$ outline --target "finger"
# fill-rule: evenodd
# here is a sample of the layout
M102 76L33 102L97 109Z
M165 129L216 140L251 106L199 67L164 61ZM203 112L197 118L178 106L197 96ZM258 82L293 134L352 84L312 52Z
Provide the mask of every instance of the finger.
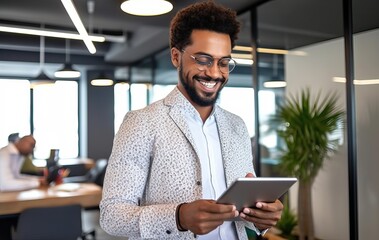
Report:
M256 203L255 207L262 210L273 212L282 211L283 209L283 204L278 200L276 200L276 201L272 203L258 202Z
M257 209L253 209L245 208L240 214L241 218L242 218L250 222L252 222L258 227L271 227L275 225L278 221L279 220L281 215L281 211L275 212L270 212L264 211Z
M248 215L242 212L240 213L240 217L249 222L251 222L259 229L265 229L270 228L276 225L277 221L279 221L274 218L263 218L257 217L253 215Z
M200 210L206 212L216 214L224 213L228 213L236 211L236 209L235 205L227 204L219 204L214 201L207 201L207 203L205 204L200 205Z
M249 177L247 178L251 177L255 177L253 173L247 173L245 177Z
M234 205L216 204L217 206L213 208L204 210L205 213L206 211L209 215L207 216L209 217L208 220L213 221L221 220L224 221L238 216L240 214L239 213Z

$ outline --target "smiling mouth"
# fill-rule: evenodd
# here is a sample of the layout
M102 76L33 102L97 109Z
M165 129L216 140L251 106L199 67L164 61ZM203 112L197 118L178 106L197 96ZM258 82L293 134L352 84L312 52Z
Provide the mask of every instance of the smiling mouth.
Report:
M207 88L211 89L215 87L217 83L217 81L204 81L198 80L198 82Z

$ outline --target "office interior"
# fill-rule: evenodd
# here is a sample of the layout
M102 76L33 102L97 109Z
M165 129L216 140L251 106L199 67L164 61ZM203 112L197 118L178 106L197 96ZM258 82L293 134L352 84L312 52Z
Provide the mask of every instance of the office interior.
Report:
M313 206L315 234L319 240L376 239L379 207L378 168L379 170L378 147L379 126L375 123L379 116L379 70L377 66L379 62L379 2L372 0L317 1L313 0L241 0L237 1L217 0L217 2L236 10L242 25L236 45L254 48L246 51L233 49L233 54L248 54L254 64L239 64L232 73L225 89L227 93L220 100L220 105L243 116L251 136L265 146L267 151L255 151L256 172L262 176L278 176L275 167L279 160L280 141L275 133L267 134L267 119L287 96L298 93L302 88L309 87L313 93L329 94L334 91L338 96L338 102L347 112L347 126L340 134L339 150L326 161L313 186ZM170 12L158 17L137 17L121 12L118 1L75 0L74 2L85 25L93 33L113 36L117 39L95 44L98 52L90 54L83 42L49 37L44 38L44 63L42 68L49 76L62 67L68 55L72 65L82 73L77 79L57 79L57 83L74 84L72 88L66 86L55 90L54 95L37 87L32 90L15 91L16 95L9 96L10 89L5 89L3 83L15 82L28 84L28 80L34 78L41 71L41 37L0 32L0 112L1 146L5 145L7 135L15 131L23 134L36 133L38 159L47 157L47 150L59 145L62 134L71 141L67 148L76 150L63 156L68 158L87 157L95 160L109 158L114 136L124 114L128 111L140 108L165 96L177 83L177 70L171 65L168 44L168 33L169 21L178 10L194 1L171 1L175 8ZM50 1L2 0L0 4L0 25L10 25L76 31L60 1ZM9 116L8 111L17 107L27 109L13 122L22 122L22 130L5 121ZM52 106L45 100L61 93L60 97L75 96L73 101L65 100L69 109L64 108L65 104ZM90 81L101 74L113 79L114 84L110 86L93 86ZM50 118L70 127L67 133L64 127L51 125L50 135L44 135L43 126ZM273 88L265 87L264 83L281 79L286 83L285 87ZM290 191L291 207L295 210L297 205L296 189ZM76 113L69 121L60 112L72 112ZM88 2L95 2L95 11L88 13ZM66 87L74 91L73 95L65 95ZM20 99L26 99L27 105L20 103Z

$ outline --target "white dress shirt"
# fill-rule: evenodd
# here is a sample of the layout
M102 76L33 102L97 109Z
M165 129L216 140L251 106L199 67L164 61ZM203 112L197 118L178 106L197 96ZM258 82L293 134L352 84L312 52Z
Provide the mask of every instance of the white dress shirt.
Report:
M225 177L223 159L222 159L220 142L215 118L212 113L204 123L197 111L195 115L188 113L186 114L186 118L198 151L201 164L201 170L203 194L203 198L216 200L226 189L226 181ZM231 221L225 221L222 225L218 227L211 232L205 235L199 235L197 239L204 240L231 240L238 239L233 222Z
M0 191L16 191L34 188L38 187L40 184L37 176L31 176L20 174L20 170L24 161L24 156L20 155L14 144L11 143L6 146L0 149Z

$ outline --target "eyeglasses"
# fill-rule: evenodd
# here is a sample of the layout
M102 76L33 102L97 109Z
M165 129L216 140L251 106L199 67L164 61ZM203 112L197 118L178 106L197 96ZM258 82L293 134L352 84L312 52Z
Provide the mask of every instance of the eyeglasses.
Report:
M188 54L196 63L198 70L202 71L206 71L208 69L212 67L215 60L212 56L201 54L192 55L184 50L181 51ZM220 58L217 63L219 70L223 73L228 73L232 72L236 65L236 61L233 59L229 57L223 57L225 58Z

